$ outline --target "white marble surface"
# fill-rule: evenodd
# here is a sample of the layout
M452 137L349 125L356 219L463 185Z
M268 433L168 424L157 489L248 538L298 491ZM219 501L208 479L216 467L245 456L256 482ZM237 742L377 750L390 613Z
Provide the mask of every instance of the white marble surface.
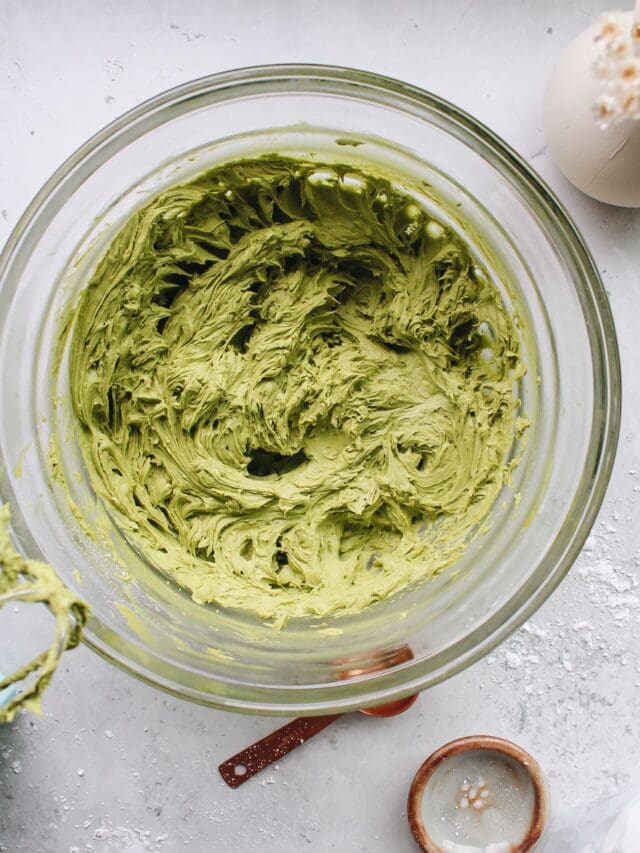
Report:
M238 791L228 790L215 771L219 761L273 728L273 721L214 712L175 700L129 678L83 648L69 655L46 696L44 717L21 715L13 725L0 728L0 850L30 853L180 851L215 853L219 851L408 853L415 848L406 824L405 799L412 774L429 752L450 738L480 731L515 739L535 753L548 774L555 809L614 791L636 775L640 726L636 699L640 693L640 567L640 459L638 363L640 341L637 329L640 299L640 212L619 211L590 201L568 186L547 159L541 127L541 99L547 73L565 43L607 5L603 0L412 1L263 0L167 2L163 0L1 0L0 21L0 243L4 241L33 194L56 167L93 132L142 99L194 77L237 66L280 61L308 61L358 66L401 78L453 100L496 130L532 163L566 203L586 237L606 282L618 327L624 374L623 426L616 469L595 535L568 579L528 625L488 659L423 695L410 714L381 722L353 716L343 719L280 765Z

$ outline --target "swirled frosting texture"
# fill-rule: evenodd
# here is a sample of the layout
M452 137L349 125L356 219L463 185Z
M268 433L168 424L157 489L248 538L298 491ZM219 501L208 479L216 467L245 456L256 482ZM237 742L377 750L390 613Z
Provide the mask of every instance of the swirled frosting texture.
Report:
M451 565L483 521L509 475L514 437L522 427L516 388L522 369L518 331L498 292L462 240L384 178L352 168L274 157L232 163L162 193L133 216L117 234L82 294L72 328L70 379L72 403L80 425L82 451L94 490L113 510L126 535L161 570L191 592L196 601L249 610L281 626L289 617L355 612Z

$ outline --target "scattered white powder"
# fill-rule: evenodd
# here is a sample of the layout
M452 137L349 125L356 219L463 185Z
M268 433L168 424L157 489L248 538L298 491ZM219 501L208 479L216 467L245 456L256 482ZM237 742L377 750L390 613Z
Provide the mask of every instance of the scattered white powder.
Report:
M523 661L523 656L511 650L507 650L505 654L505 660L506 666L510 669L514 669L520 667Z
M622 505L628 512L611 512L595 526L580 556L564 582L537 614L489 657L491 680L487 687L487 696L496 696L511 709L514 737L526 746L553 739L556 765L544 767L553 786L557 777L583 778L585 769L589 772L589 784L594 799L613 793L630 778L633 761L621 768L606 762L598 769L592 758L604 748L597 733L604 719L617 720L626 694L625 684L620 681L622 667L628 667L626 679L640 689L640 661L635 654L632 633L640 622L640 553L630 553L627 544L636 509L625 501ZM617 734L635 744L633 727L626 726ZM569 793L563 792L567 806L573 802Z
M106 848L102 845L95 849L109 851L127 851L127 853L146 853L150 851L157 853L168 838L168 833L153 837L151 831L137 827L121 826L112 827L110 823L104 822L93 832L92 840L107 843Z

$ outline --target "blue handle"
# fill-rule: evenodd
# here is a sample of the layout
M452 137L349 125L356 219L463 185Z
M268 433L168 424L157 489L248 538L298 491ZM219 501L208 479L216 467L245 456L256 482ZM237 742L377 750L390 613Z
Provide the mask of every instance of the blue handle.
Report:
M0 692L0 708L4 707L9 701L15 697L16 690L14 685L10 685ZM0 682L3 677L0 672Z

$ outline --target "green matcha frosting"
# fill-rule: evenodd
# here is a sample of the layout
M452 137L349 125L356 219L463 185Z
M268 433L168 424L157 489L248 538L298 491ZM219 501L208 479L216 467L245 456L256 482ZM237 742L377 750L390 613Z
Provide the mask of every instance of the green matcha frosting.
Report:
M273 156L228 164L160 194L126 222L99 263L75 310L70 351L70 390L86 466L95 492L106 502L130 541L158 568L202 602L246 610L281 625L290 617L353 613L451 565L480 526L509 476L514 438L521 426L516 388L523 371L518 333L497 289L460 237L428 215L416 200L380 176L348 167Z

